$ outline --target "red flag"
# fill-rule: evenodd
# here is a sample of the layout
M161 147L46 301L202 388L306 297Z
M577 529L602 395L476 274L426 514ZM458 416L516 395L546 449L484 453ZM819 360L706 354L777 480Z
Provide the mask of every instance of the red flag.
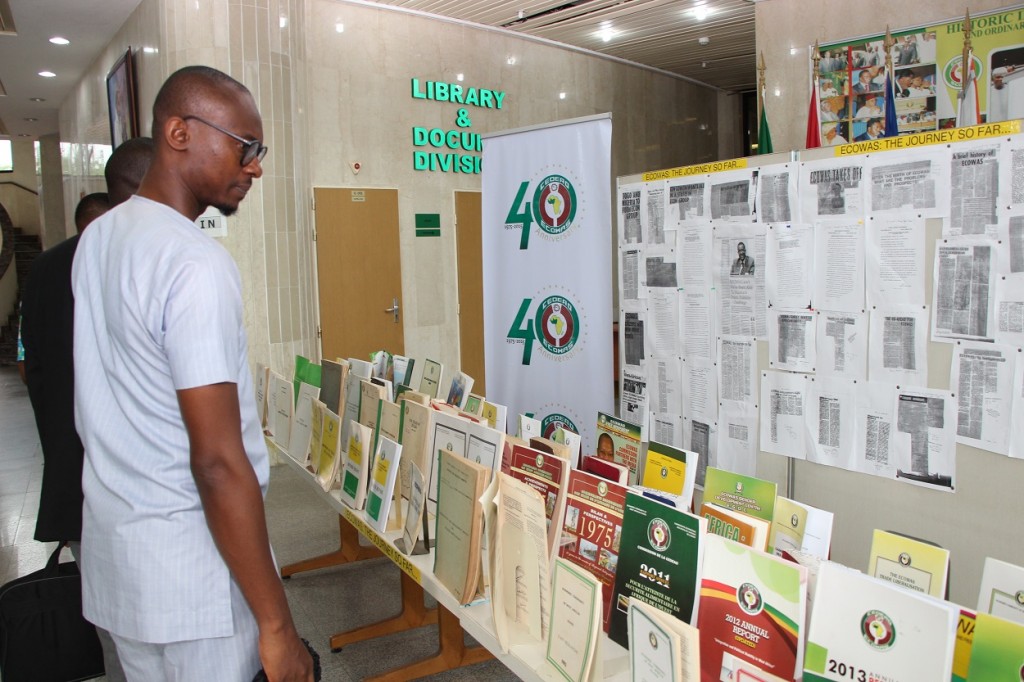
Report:
M819 106L817 92L817 78L812 79L812 89L808 113L808 119L805 144L805 148L815 148L821 146L821 140L819 119L818 112Z

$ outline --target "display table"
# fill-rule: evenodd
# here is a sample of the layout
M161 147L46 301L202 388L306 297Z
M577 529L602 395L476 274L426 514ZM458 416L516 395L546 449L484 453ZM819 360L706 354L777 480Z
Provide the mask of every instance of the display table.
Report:
M364 512L352 510L342 502L338 491L324 492L316 477L268 438L268 447L277 451L283 461L301 475L326 504L338 512L342 546L335 552L281 568L282 576L287 577L299 572L384 555L401 568L402 612L395 617L331 637L331 650L336 651L345 645L434 623L438 623L439 647L435 655L367 679L382 682L395 682L429 675L495 658L523 680L565 681L563 677L546 660L544 644L513 646L508 654L502 653L495 634L491 605L488 601L463 607L433 573L434 549L426 554L407 556L394 545L401 536L401 530L380 534L370 526ZM602 675L599 679L625 682L630 679L628 651L602 635L599 654ZM437 602L437 611L425 609L423 599L424 592L429 593ZM468 633L481 646L465 647L463 633ZM368 538L374 547L359 546L358 535Z

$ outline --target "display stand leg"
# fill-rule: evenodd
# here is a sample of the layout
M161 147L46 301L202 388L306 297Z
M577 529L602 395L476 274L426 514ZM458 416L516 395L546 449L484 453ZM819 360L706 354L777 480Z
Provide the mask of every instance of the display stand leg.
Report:
M377 637L396 633L438 622L437 609L427 609L424 604L424 589L405 573L400 572L401 581L402 611L392 618L345 632L333 635L330 639L331 652L337 652L346 645Z
M439 648L435 655L394 669L382 674L365 678L365 682L402 682L493 659L493 654L481 646L465 647L464 632L457 616L438 604L438 626Z
M279 570L283 579L287 579L295 574L307 571L330 567L382 556L380 551L375 547L364 547L359 544L359 532L343 516L339 515L339 526L340 544L338 549L334 551L284 566Z

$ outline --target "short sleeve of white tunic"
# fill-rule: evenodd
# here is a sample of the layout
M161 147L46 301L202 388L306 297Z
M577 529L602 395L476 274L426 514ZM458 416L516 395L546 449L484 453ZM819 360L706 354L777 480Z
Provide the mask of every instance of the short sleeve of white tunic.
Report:
M81 238L74 262L76 422L86 453L83 475L83 609L88 620L117 634L147 642L164 643L232 634L230 575L210 535L190 467L188 439L177 400L176 390L226 382L238 385L243 444L265 493L268 476L267 454L258 423L248 363L238 269L225 249L170 207L136 196L94 222Z

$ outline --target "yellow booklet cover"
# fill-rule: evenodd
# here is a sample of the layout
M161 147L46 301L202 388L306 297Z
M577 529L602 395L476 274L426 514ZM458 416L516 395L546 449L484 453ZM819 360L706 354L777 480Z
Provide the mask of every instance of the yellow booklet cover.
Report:
M875 529L873 536L868 571L869 575L917 592L924 593L943 600L945 596L948 573L949 551L938 546L898 534Z

